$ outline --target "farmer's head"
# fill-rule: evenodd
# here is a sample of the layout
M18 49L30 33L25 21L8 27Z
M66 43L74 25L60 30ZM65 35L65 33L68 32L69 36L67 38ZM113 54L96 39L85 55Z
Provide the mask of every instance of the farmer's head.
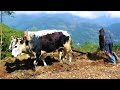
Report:
M104 29L102 27L99 31L99 35L100 34L104 33Z

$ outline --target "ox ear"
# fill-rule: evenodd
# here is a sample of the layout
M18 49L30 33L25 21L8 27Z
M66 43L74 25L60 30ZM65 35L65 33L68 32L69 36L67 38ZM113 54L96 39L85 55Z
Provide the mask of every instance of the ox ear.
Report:
M16 38L16 44L18 42L18 38Z
M29 42L27 39L25 42L25 43L28 47Z
M24 40L22 40L21 39L20 44L23 44L24 42Z
M30 41L28 41L26 36L24 36L22 42L23 45L24 41L27 46L29 42Z
M23 40L27 40L27 37L25 36L24 35Z

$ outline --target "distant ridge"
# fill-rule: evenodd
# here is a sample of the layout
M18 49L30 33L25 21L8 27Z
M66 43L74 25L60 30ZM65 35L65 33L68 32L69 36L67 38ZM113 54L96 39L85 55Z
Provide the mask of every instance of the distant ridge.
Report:
M120 31L120 19L110 19L106 17L102 17L95 19L92 20L92 19L81 18L77 16L75 16L71 14L63 13L65 14L47 14L43 13L45 14L40 14L33 16L35 15L14 15L14 18L10 17L5 17L4 19L4 23L9 26L18 30L22 30L23 31L28 29L29 30L37 30L54 29L60 29L68 31L71 35L73 39L73 41L77 44L82 44L86 42L89 42L98 43L98 32L101 27L103 27L110 30L113 38L115 42L116 43L120 43L120 39L119 35Z

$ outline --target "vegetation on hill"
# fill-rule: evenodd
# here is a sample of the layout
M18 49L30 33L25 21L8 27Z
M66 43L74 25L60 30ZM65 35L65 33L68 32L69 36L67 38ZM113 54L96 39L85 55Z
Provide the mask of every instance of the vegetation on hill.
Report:
M23 31L19 31L9 27L8 26L4 24L0 24L0 28L2 31L2 39L3 43L2 48L2 59L6 57L10 56L10 52L8 51L9 43L10 45L11 36L21 37L23 35ZM1 33L0 36L1 38Z

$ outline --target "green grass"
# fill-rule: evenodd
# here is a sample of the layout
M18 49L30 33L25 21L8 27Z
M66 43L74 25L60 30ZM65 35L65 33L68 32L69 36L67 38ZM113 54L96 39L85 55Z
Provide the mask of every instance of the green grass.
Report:
M113 47L113 51L115 51L116 52L120 50L120 45L114 44Z
M82 45L75 45L74 43L72 47L77 50L84 52L95 52L97 50L98 46L98 45L93 44L90 42L86 42Z
M73 44L72 47L74 49L84 52L91 52L92 53L96 51L99 47L99 45L98 44L94 44L90 42L85 42L84 44L80 46L81 45L77 45ZM120 50L120 45L114 44L113 47L113 51L117 52L118 51Z

